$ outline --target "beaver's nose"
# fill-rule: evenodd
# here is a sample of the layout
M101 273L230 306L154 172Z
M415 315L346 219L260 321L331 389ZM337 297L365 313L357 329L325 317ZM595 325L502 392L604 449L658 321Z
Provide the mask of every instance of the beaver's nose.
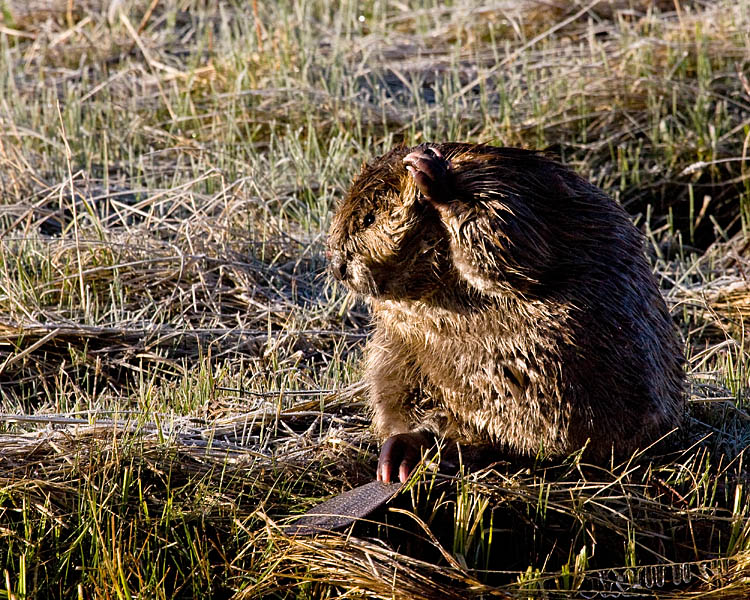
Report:
M329 260L331 272L335 278L341 281L344 281L346 277L347 269L346 261L342 252L332 251L327 256Z

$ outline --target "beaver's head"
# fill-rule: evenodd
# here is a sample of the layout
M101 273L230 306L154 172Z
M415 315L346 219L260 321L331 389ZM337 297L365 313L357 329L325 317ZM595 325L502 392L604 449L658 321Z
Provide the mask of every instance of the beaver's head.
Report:
M418 189L402 161L411 149L402 146L394 149L364 167L351 186L333 218L328 240L329 269L333 276L355 292L371 297L387 299L421 299L434 292L448 264L446 258L448 243L437 213L420 199Z

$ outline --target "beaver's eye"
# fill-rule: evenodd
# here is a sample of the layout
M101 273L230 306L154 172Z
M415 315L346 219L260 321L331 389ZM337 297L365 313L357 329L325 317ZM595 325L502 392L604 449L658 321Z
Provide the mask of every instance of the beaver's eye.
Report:
M375 217L374 213L369 213L364 216L363 221L363 223L362 221L364 227L368 227L374 223L375 221Z

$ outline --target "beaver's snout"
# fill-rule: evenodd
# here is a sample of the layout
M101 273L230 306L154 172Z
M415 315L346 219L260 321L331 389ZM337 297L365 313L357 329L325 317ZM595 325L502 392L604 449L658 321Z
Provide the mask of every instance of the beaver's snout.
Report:
M329 261L329 268L333 276L340 281L345 281L347 273L347 260L342 252L333 250L326 253L326 255Z

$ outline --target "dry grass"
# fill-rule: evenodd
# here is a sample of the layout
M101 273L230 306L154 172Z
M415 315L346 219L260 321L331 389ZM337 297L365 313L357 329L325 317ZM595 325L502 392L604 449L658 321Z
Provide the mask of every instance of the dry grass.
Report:
M570 597L608 593L634 597L747 597L750 584L750 521L744 448L750 443L749 362L745 326L750 307L750 173L746 162L750 141L750 6L745 2L660 1L420 3L418 7L382 2L237 2L207 3L196 0L0 2L0 538L1 598L62 597L409 597ZM396 143L434 139L477 140L550 149L624 203L647 235L649 255L685 340L691 378L690 425L667 445L634 462L597 470L572 457L562 464L502 465L451 479L424 472L385 514L345 535L289 540L277 526L326 497L372 478L375 451L359 379L358 359L368 326L367 309L324 276L323 243L331 208L362 161Z

